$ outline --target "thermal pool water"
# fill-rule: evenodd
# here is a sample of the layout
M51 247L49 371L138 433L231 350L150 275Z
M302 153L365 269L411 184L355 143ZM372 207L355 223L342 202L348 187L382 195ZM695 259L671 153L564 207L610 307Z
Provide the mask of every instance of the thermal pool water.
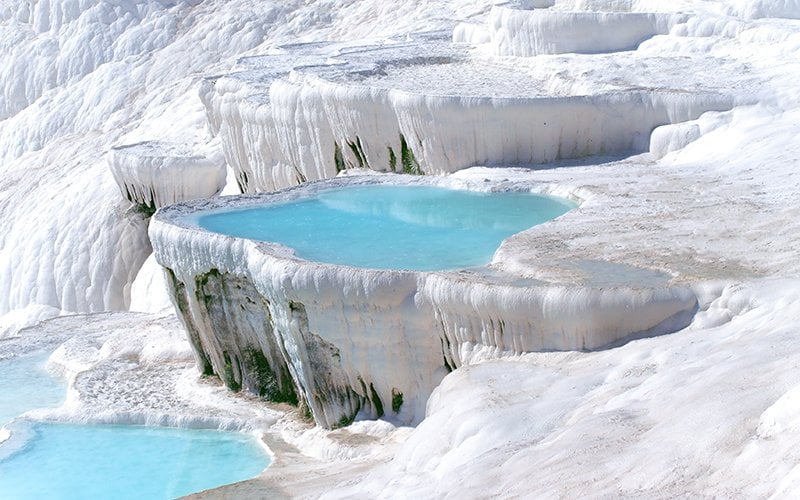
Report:
M310 197L288 202L263 205L241 209L221 209L189 216L187 221L210 231L254 240L278 243L294 249L297 255L307 260L365 268L429 271L474 267L487 264L502 241L509 236L562 215L576 206L567 200L528 193L488 193L419 186L359 186L324 191Z
M106 498L123 499L168 499L254 477L268 465L269 458L251 436L239 433L136 426L80 425L37 423L32 427L33 435L23 450L0 462L0 498L27 499L43 498L56 499Z
M59 406L65 398L66 383L61 379L52 375L44 368L50 352L37 352L0 361L0 426L6 424L19 415L31 409Z
M12 438L0 445L0 498L17 500L32 499L136 498L167 499L251 478L259 474L270 462L269 456L252 436L241 433L216 431L116 425L76 425L16 420ZM65 398L65 382L47 373L44 366L50 353L37 353L0 361L0 425L6 424L24 412L36 408L58 406Z

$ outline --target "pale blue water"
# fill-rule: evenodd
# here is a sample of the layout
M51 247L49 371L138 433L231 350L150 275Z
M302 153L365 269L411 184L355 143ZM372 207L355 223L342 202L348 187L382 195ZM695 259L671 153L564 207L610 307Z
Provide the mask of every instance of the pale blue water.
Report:
M559 216L576 206L567 200L524 193L481 193L430 187L384 186L336 188L305 199L280 204L202 214L192 219L200 226L210 231L257 240L280 243L294 249L297 255L307 260L365 268L428 271L473 267L487 264L504 238Z
M53 407L59 406L65 400L66 383L62 378L51 376L45 369L45 365L50 353L45 352L27 355L0 361L0 427L19 415L31 409Z
M30 439L23 442L21 449L0 459L0 499L167 499L254 477L268 465L269 457L253 437L242 433L128 426L76 425L41 423L32 423ZM0 426L30 409L57 406L65 399L65 382L48 374L43 367L50 353L37 353L0 361ZM4 456L3 448L17 443L0 444L0 457Z
M20 500L33 499L116 499L168 499L257 476L268 464L269 459L251 436L238 433L130 426L71 425L61 424L34 424L35 435L24 450L0 462L0 498Z

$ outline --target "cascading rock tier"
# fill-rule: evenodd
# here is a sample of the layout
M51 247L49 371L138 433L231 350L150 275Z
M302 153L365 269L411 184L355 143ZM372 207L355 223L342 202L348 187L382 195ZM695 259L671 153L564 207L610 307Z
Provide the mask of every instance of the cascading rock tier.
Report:
M108 160L111 171L122 193L123 197L146 212L153 213L156 209L176 202L213 196L221 192L225 185L226 173L224 159L221 154L210 155L194 152L186 145L172 144L155 141L139 143L115 147L109 152Z
M394 176L351 176L309 184L270 195L247 195L184 202L161 209L150 224L150 235L157 261L167 269L173 302L191 341L199 369L205 374L216 374L233 390L245 390L271 400L299 404L308 409L318 425L330 428L348 424L357 416L367 418L388 417L405 424L418 423L424 416L426 401L433 390L448 372L473 360L477 352L497 358L535 351L597 349L630 336L674 331L687 325L698 305L692 289L667 285L648 287L586 287L575 284L524 280L486 268L459 271L421 272L365 269L306 261L284 246L212 233L188 221L187 217L208 209L248 207L303 198L328 188L372 184L435 185L443 179L398 175Z
M695 119L705 112L727 110L739 103L723 82L741 68L718 68L714 78L706 78L706 58L661 57L656 65L646 56L605 54L610 71L602 76L582 71L581 60L569 67L552 59L525 62L515 59L481 57L468 45L433 38L366 47L350 47L332 44L303 44L277 48L274 54L244 58L233 73L206 78L200 93L213 131L220 136L227 163L233 168L242 192L268 192L309 181L331 178L347 169L358 168L410 174L446 174L477 165L526 165L594 155L646 150L650 132L656 127ZM662 71L667 58L672 70L690 75L680 89L669 84Z

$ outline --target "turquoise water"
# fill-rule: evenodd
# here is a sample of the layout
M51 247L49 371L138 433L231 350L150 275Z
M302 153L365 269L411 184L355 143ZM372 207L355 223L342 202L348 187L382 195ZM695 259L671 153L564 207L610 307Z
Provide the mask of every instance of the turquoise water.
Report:
M267 465L269 459L253 438L239 433L130 426L42 424L33 425L34 436L23 450L0 462L0 498L20 500L31 499L167 499L257 476Z
M254 477L268 465L270 459L255 439L242 433L127 426L78 425L31 423L31 438L19 444L23 447L0 460L0 499L160 499L171 498ZM0 361L0 426L30 409L59 406L65 398L66 383L62 379L51 377L43 368L50 353L46 352ZM25 426L14 430L16 438L23 438L29 428ZM5 447L18 446L10 441L0 445L0 458Z
M50 354L46 352L27 355L0 361L0 427L19 415L31 409L53 407L59 406L65 400L66 383L63 379L51 376L45 369L45 364Z
M193 219L199 226L211 231L250 239L280 243L294 249L297 255L307 260L375 269L400 269L427 271L473 267L487 264L504 238L559 216L576 206L567 200L524 193L480 193L431 187L386 186L366 186L330 190L305 199L280 204L202 214Z

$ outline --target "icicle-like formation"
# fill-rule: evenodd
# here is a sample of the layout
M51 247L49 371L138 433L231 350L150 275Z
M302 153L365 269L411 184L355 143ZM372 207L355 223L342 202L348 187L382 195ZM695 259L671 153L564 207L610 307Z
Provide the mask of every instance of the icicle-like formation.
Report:
M489 22L489 38L493 52L498 55L527 57L543 54L582 53L602 53L632 50L644 41L657 35L669 33L672 27L686 20L687 16L679 14L630 12L568 12L546 9L521 10L516 8L496 7L492 10Z
M422 44L412 41L391 45L353 49L320 45L285 48L281 54L242 60L243 71L206 80L202 92L212 130L219 133L227 161L231 165L244 192L267 192L308 181L330 178L349 168L367 168L378 171L417 174L444 174L477 165L536 164L555 160L646 149L651 131L658 126L695 119L708 110L730 110L735 101L723 88L699 83L692 92L661 86L659 75L640 74L627 86L608 75L608 85L596 85L587 93L582 74L563 75L534 66L523 71L511 62L473 60L464 44L435 41ZM619 70L628 79L630 72Z
M219 193L225 186L226 171L223 157L219 154L207 156L189 151L188 147L158 142L145 142L112 148L109 154L109 165L122 194L128 201L152 211L164 206L181 201L213 196Z

